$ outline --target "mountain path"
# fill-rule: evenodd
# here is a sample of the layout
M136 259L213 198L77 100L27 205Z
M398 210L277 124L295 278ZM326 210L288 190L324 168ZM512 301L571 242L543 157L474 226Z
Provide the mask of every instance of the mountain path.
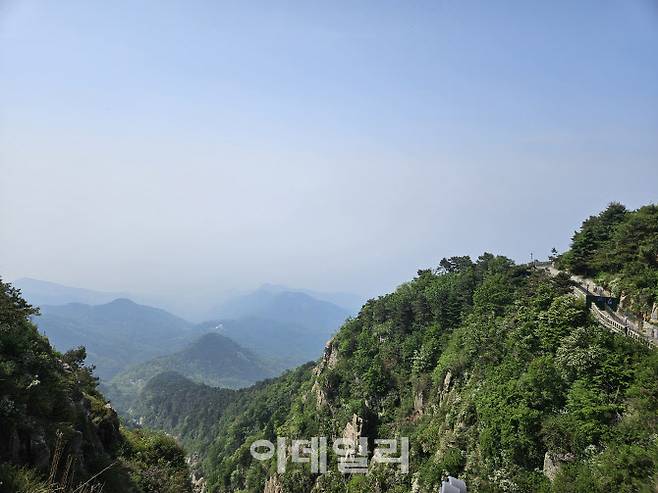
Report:
M633 339L638 341L651 347L658 347L658 327L643 321L637 319L631 315L624 312L623 316L607 307L603 310L599 309L595 304L591 304L590 310L593 315L601 325L612 331ZM554 277L561 273L567 274L575 284L574 289L574 294L581 297L588 295L592 295L613 296L610 292L601 286L599 286L592 280L581 276L573 275L565 271L561 271L553 266L551 262L535 262L534 266L547 272Z

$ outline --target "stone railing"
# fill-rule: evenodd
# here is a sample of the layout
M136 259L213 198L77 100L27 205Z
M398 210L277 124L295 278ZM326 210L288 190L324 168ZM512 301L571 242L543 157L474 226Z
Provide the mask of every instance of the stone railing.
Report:
M653 348L658 347L658 329L650 324L644 324L651 330L651 335L647 335L644 331L629 320L620 321L618 313L613 312L606 306L606 310L601 310L592 302L590 310L597 321L606 328L612 331L633 339ZM573 293L579 296L585 297L593 293L589 291L589 285L584 285L585 280L581 279L576 276L569 275L573 282ZM536 261L531 264L546 270L550 275L555 276L560 272L553 267L552 262L540 262Z
M630 325L625 325L617 320L606 312L599 309L596 305L592 304L591 311L598 322L608 329L612 331L628 337L647 345L652 346L656 345L656 342L644 334L639 332Z

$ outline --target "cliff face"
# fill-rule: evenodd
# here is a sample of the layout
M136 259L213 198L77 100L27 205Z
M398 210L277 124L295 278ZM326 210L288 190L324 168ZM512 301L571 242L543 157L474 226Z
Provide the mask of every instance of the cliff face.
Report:
M42 473L50 473L53 464L57 470L57 462L72 461L72 466L79 477L90 477L98 465L111 462L113 456L122 444L119 419L115 411L97 396L88 395L74 391L70 397L59 402L59 411L71 416L71 421L53 421L43 417L27 416L18 422L3 428L2 432L3 438L0 442L0 461L34 468Z

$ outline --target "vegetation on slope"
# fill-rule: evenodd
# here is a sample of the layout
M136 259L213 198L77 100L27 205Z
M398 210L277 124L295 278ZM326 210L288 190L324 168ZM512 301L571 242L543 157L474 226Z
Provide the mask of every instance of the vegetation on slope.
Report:
M612 203L603 212L584 221L580 230L574 234L571 248L558 259L558 265L574 273L594 278L618 295L629 295L631 302L626 304L634 311L648 318L658 299L658 205L649 205L634 211L629 211L620 203Z
M224 412L227 406L236 399L239 391L228 389L216 388L194 382L176 372L164 372L152 378L144 387L129 414L132 419L141 423L150 428L161 429L184 439L186 448L193 450L208 444L212 439L213 428Z
M284 389L294 395L286 414L273 414L258 428L235 435L235 423L256 413L252 403L235 418L225 414L215 430L217 439L209 450L207 462L211 491L261 491L267 479L276 476L275 463L256 463L248 453L249 444L256 438L341 436L354 415L363 420L363 433L371 438L411 437L411 475L396 474L395 468L377 467L368 475L342 476L336 472L334 456L327 475L313 476L307 466L288 464L288 471L278 479L285 492L323 491L411 491L413 482L420 492L434 492L445 473L464 477L474 491L649 491L655 486L657 461L658 361L656 354L592 323L584 306L569 294L571 286L566 278L549 279L539 272L513 265L508 259L485 254L474 263L464 257L445 260L437 271L420 271L418 277L394 293L366 303L359 316L344 325L311 379L291 382L293 387ZM272 397L282 392L280 381L263 391Z
M248 388L237 390L215 388L193 382L179 374L174 372L168 372L157 375L146 384L132 413L133 417L149 427L164 430L181 438L187 449L206 455L210 443L217 440L216 450L223 449L215 455L223 455L224 451L233 453L232 448L260 430L273 419L283 422L300 385L309 379L311 364L309 363L278 378L262 381ZM214 459L208 463L215 463Z
M102 490L107 493L183 493L191 491L182 449L168 436L145 431L131 432L120 429L117 415L97 389L97 382L90 369L84 365L85 351L83 347L61 354L54 350L46 337L40 334L29 319L38 312L20 296L20 291L0 281L0 493L20 493L89 492Z
M130 368L114 377L110 383L104 387L105 392L111 399L119 413L130 415L135 413L130 409L144 399L140 393L149 380L158 374L175 371L195 382L215 387L232 388L246 387L258 381L275 375L276 371L256 355L240 346L230 339L217 333L210 333L202 336L181 351L166 356L162 356Z
M467 256L444 259L437 270L420 270L416 278L393 293L368 302L357 316L343 326L314 370L302 369L243 392L244 398L229 403L211 428L214 442L201 448L205 457L204 468L211 492L262 492L266 482L286 492L409 492L434 493L446 473L464 478L473 491L648 491L655 489L658 457L658 354L603 329L591 320L584 304L571 294L571 283L565 275L556 278L486 253L473 263ZM263 463L253 460L248 449L255 439L341 437L355 420L361 423L363 436L384 438L411 437L411 472L402 476L394 466L378 465L367 475L339 475L334 454L329 452L329 473L322 475L311 474L308 464L288 464L286 474L277 476L275 459Z

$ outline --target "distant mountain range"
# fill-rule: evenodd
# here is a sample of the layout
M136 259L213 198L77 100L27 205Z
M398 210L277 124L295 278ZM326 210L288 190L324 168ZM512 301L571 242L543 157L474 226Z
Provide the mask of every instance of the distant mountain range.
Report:
M163 310L135 303L127 299L121 298L105 304L95 305L72 303L57 306L41 305L41 315L34 319L40 331L46 335L57 349L64 351L82 345L87 348L88 361L97 367L96 374L103 379L108 379L128 366L179 350L200 334L192 324Z
M283 291L265 286L249 294L233 298L219 307L215 319L240 319L246 317L253 317L298 325L309 329L315 332L331 332L336 331L350 314L348 310L330 302L317 299L301 291Z
M272 363L285 368L291 368L321 356L325 344L351 314L345 309L327 301L319 300L301 291L282 291L280 287L265 286L252 293L232 299L218 309L217 314L222 317L218 320L204 323L201 327L214 330L231 338L241 345L265 357Z
M230 299L214 311L216 320L195 324L161 309L134 302L124 297L112 299L123 294L68 287L46 281L24 278L15 282L28 300L41 308L41 315L34 319L40 331L48 336L55 347L62 352L81 345L87 348L88 362L96 366L96 373L105 383L126 369L149 361L151 369L178 371L198 381L225 387L237 387L321 356L325 344L332 335L353 312L334 303L311 296L312 291L291 289L275 285L265 285L252 293ZM178 353L200 336L210 332L230 338L252 356L257 357L266 368L255 376L237 377L203 367L195 374L177 359L150 361L157 357ZM328 294L318 293L318 295L344 302L356 302L356 297L340 293Z
M14 286L20 289L24 298L34 306L51 305L61 305L71 303L81 303L91 305L104 304L119 298L128 298L140 304L159 307L180 315L184 318L199 322L208 319L215 319L225 315L221 313L224 306L229 305L243 296L236 296L210 310L203 308L203 300L183 297L179 295L172 299L161 296L122 292L102 291L64 285L54 282L24 277L11 282ZM268 292L272 294L289 293L300 293L305 294L317 300L327 302L337 306L352 315L356 315L365 301L363 297L351 293L339 292L324 292L290 287L282 285L266 283L252 293Z
M291 368L303 363L316 359L322 355L323 348L332 335L333 330L313 330L299 324L255 317L245 317L238 319L221 320L206 322L198 327L203 330L215 331L232 339L242 346L256 353L267 360L269 365L282 369Z
M282 285L265 283L261 286L259 290L268 291L274 293L289 292L298 293L302 293L318 300L331 303L347 311L352 315L356 315L366 300L361 296L352 293L340 292L325 292L313 290L293 288Z
M90 305L96 305L108 303L118 298L132 298L127 293L119 292L107 292L67 286L52 282L29 278L21 278L14 281L12 284L21 290L23 297L31 304L35 306L52 305L61 305L71 303L80 303Z

